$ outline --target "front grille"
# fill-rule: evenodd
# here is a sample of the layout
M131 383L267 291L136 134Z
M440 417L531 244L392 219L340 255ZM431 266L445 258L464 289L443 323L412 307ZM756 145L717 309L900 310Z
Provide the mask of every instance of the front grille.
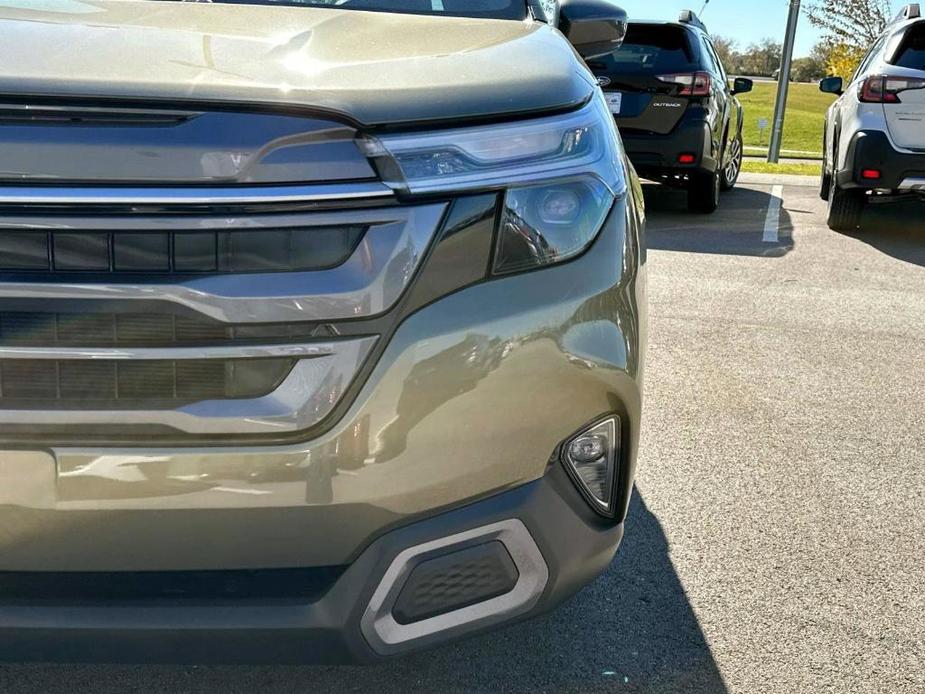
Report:
M166 346L216 343L232 339L233 330L230 326L204 318L170 314L146 313L64 313L15 311L0 311L0 344L14 346L67 346L112 347Z
M296 323L280 324L231 325L210 319L204 316L157 312L153 309L146 313L132 312L128 313L100 312L94 308L81 313L0 310L0 346L33 347L162 347L218 345L229 343L257 341L263 342L303 340L309 337L330 337L331 333L316 324Z
M15 229L0 229L0 271L48 274L102 273L158 275L181 275L305 271L326 269L342 264L353 252L366 230L366 226L337 226L333 227L313 227L242 229L226 231L76 231L42 231Z
M336 184L344 166L318 183L288 177L289 151L266 165L281 185L239 184L131 186L101 178L92 185L10 183L0 193L0 442L18 446L205 445L304 441L321 435L344 416L404 313L408 294L441 231L452 203L440 200L418 205L401 204L384 185L357 177ZM494 195L476 205L485 224L476 233L461 225L456 247L465 255L473 244L478 257L463 271L467 282L480 280L491 243L491 216L498 204ZM452 256L440 282L426 282L437 297L457 287L459 258ZM101 159L92 165L109 169Z
M293 368L295 360L286 358L265 359L130 360L63 360L41 359L0 359L0 406L11 409L19 407L55 407L73 409L91 404L95 407L142 407L146 409L168 409L193 402L220 399L251 399L273 392Z

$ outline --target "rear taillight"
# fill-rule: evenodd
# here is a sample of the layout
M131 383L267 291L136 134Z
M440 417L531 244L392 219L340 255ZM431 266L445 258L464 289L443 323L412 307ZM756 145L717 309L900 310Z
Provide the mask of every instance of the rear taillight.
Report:
M895 77L879 75L866 78L859 86L859 100L864 103L879 103L890 104L901 103L900 94L904 91L925 89L925 79L917 78Z
M691 96L695 97L710 96L712 85L711 77L709 73L701 72L695 73L687 73L663 75L657 77L658 80L670 84L674 84L682 87L679 96Z

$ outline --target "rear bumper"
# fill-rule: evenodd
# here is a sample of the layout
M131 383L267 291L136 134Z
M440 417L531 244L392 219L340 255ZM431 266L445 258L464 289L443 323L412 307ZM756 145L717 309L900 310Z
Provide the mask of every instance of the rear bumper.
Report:
M696 171L714 172L719 164L713 155L712 132L708 123L700 120L682 122L672 133L665 135L642 133L631 131L621 133L627 153L634 166L641 176L653 178L669 175L684 175ZM683 154L694 154L695 160L690 164L679 164L679 157Z
M848 144L845 160L846 168L837 172L836 181L841 189L881 190L895 193L912 192L923 192L912 188L912 181L925 181L925 153L909 153L896 150L885 132L879 131L858 131ZM880 177L876 179L865 179L861 173L866 169L873 169L880 172Z
M599 574L611 561L623 535L623 525L598 518L588 508L557 462L537 481L456 510L387 533L369 545L320 598L311 602L280 601L220 603L162 601L156 604L6 604L0 610L0 658L7 660L122 662L270 662L317 663L366 662L430 646L503 623L523 619L552 608ZM403 551L449 537L495 537L487 531L498 525L519 528L520 540L535 547L539 558L520 577L530 583L516 600L500 598L500 609L451 612L423 627L388 643L378 637L369 606L375 592Z

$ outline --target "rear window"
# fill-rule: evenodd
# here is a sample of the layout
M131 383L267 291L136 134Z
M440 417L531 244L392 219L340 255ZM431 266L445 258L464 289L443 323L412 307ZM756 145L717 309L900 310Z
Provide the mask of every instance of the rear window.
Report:
M896 66L913 69L921 70L925 70L925 22L921 22L910 27L901 45L893 62Z
M690 71L694 68L695 58L685 30L671 26L636 24L630 24L623 45L613 55L614 67L618 70L629 73L642 73L663 74Z

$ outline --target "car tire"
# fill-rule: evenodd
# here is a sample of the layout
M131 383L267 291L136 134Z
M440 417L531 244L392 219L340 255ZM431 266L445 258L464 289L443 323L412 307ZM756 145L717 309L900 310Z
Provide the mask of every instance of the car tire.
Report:
M688 187L688 211L699 214L711 214L718 208L721 188L721 170L714 172L695 172L690 175Z
M843 190L834 185L830 188L827 224L831 230L839 232L856 232L860 226L864 210L867 204L867 197L864 191L854 190Z
M825 201L829 200L831 193L832 183L833 179L832 174L829 173L828 158L827 154L828 150L827 138L824 137L823 148L822 176L821 180L820 195L821 199Z
M820 195L821 199L825 201L829 201L831 194L832 182L832 178L831 174L827 173L824 168L821 180ZM824 162L823 167L826 166Z
M728 160L723 169L721 179L721 191L729 191L734 188L740 175L743 161L744 151L742 134L740 132L737 137L729 144Z

